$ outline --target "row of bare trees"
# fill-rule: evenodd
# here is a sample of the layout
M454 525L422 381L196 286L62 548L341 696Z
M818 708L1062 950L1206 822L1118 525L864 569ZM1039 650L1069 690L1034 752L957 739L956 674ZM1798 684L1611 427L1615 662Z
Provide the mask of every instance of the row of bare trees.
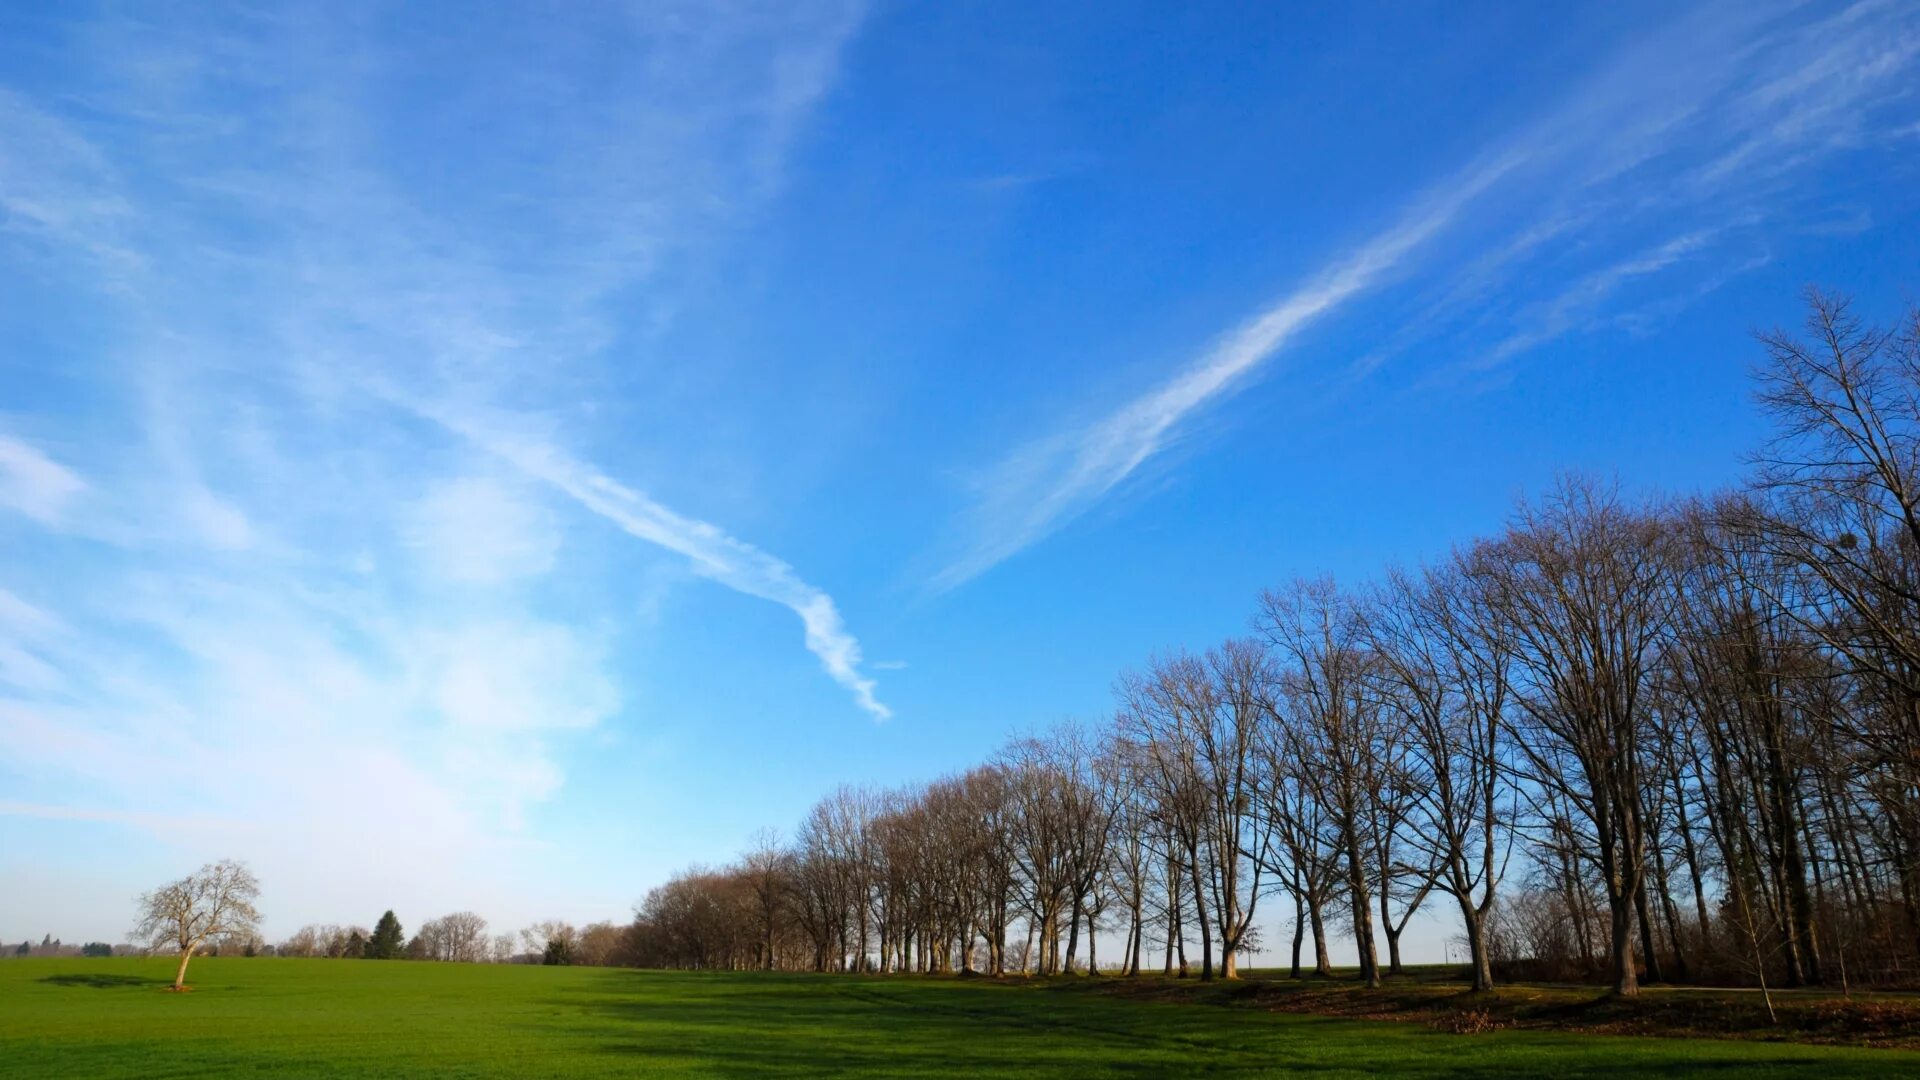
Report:
M1199 654L1172 652L1119 679L1113 721L1022 738L970 771L896 792L842 788L817 804L787 845L765 837L734 866L688 872L648 894L628 935L631 962L674 967L991 973L1098 970L1097 942L1120 941L1117 970L1178 972L1232 978L1265 925L1291 925L1290 971L1330 972L1334 937L1350 940L1368 984L1402 968L1401 935L1429 901L1450 899L1479 989L1507 972L1602 979L1632 995L1642 979L1799 985L1910 984L1920 959L1920 309L1892 330L1862 326L1841 301L1812 293L1807 336L1767 335L1759 398L1777 425L1748 488L1683 502L1631 500L1613 486L1573 477L1517 509L1505 530L1418 570L1394 570L1361 589L1310 579L1262 595L1250 634Z

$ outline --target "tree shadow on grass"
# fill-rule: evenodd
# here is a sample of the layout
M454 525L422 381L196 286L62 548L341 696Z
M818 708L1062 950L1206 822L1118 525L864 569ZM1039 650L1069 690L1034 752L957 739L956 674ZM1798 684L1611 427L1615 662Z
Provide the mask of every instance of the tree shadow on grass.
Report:
M1660 1040L1586 1040L1577 1036L1512 1033L1465 1038L1403 1025L1377 1025L1320 1017L1279 1018L1251 1010L1179 1008L1028 992L1025 988L887 978L620 973L550 1000L562 1010L539 1025L597 1043L600 1051L665 1070L723 1066L729 1075L776 1078L824 1075L1061 1077L1083 1075L1360 1075L1386 1071L1433 1080L1486 1080L1547 1071L1564 1080L1610 1080L1621 1075L1742 1075L1803 1068L1810 1075L1877 1076L1910 1064L1908 1060L1837 1058L1815 1051L1782 1055L1737 1045L1688 1047Z
M167 985L171 981L163 978L107 973L87 973L83 974L63 974L44 976L38 982L61 986L106 989L146 986Z

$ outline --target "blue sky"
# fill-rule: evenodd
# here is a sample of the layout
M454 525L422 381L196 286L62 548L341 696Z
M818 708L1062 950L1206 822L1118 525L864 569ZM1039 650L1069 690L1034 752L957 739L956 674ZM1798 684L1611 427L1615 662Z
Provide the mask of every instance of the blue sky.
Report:
M1615 474L1638 490L1690 491L1736 481L1762 430L1747 393L1753 330L1796 321L1805 284L1851 292L1867 316L1892 315L1920 284L1920 10L1910 3L1178 5L884 5L444 5L38 5L0 6L0 879L0 937L122 938L136 892L219 854L251 858L265 879L269 929L474 908L505 929L541 917L612 918L679 865L726 860L761 825L787 828L833 785L924 780L983 758L1013 732L1108 711L1112 678L1154 652L1242 633L1257 589L1321 570L1355 580L1499 527L1515 497L1568 468Z

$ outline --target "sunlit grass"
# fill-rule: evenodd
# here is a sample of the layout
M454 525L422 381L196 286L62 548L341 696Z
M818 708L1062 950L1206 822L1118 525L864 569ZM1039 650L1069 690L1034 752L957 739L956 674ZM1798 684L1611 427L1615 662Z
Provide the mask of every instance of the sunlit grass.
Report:
M166 993L172 967L167 960L0 960L0 1075L27 1077L341 1076L937 1076L1256 1075L1297 1071L1323 1076L1361 1076L1387 1071L1414 1076L1553 1075L1560 1078L1690 1074L1859 1076L1920 1075L1920 1054L1754 1042L1590 1037L1538 1032L1451 1036L1414 1024L1382 1024L1051 991L1043 985L977 980L641 972L609 969L265 959L211 958L193 963L190 995Z

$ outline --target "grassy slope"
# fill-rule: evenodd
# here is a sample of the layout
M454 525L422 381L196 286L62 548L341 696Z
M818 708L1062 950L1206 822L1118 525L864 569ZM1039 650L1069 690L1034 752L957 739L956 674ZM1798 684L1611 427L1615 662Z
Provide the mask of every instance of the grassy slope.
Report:
M263 1075L628 1076L1051 1076L1204 1072L1208 1075L1249 1075L1295 1070L1329 1077L1390 1071L1413 1076L1555 1075L1562 1078L1713 1072L1758 1075L1793 1072L1826 1077L1920 1075L1920 1054L1751 1042L1581 1037L1521 1030L1458 1037L1411 1025L1271 1014L1262 1011L1165 1004L980 981L648 973L616 970L260 959L196 960L188 996L161 992L171 971L166 960L24 960L0 960L0 1075L34 1077Z

